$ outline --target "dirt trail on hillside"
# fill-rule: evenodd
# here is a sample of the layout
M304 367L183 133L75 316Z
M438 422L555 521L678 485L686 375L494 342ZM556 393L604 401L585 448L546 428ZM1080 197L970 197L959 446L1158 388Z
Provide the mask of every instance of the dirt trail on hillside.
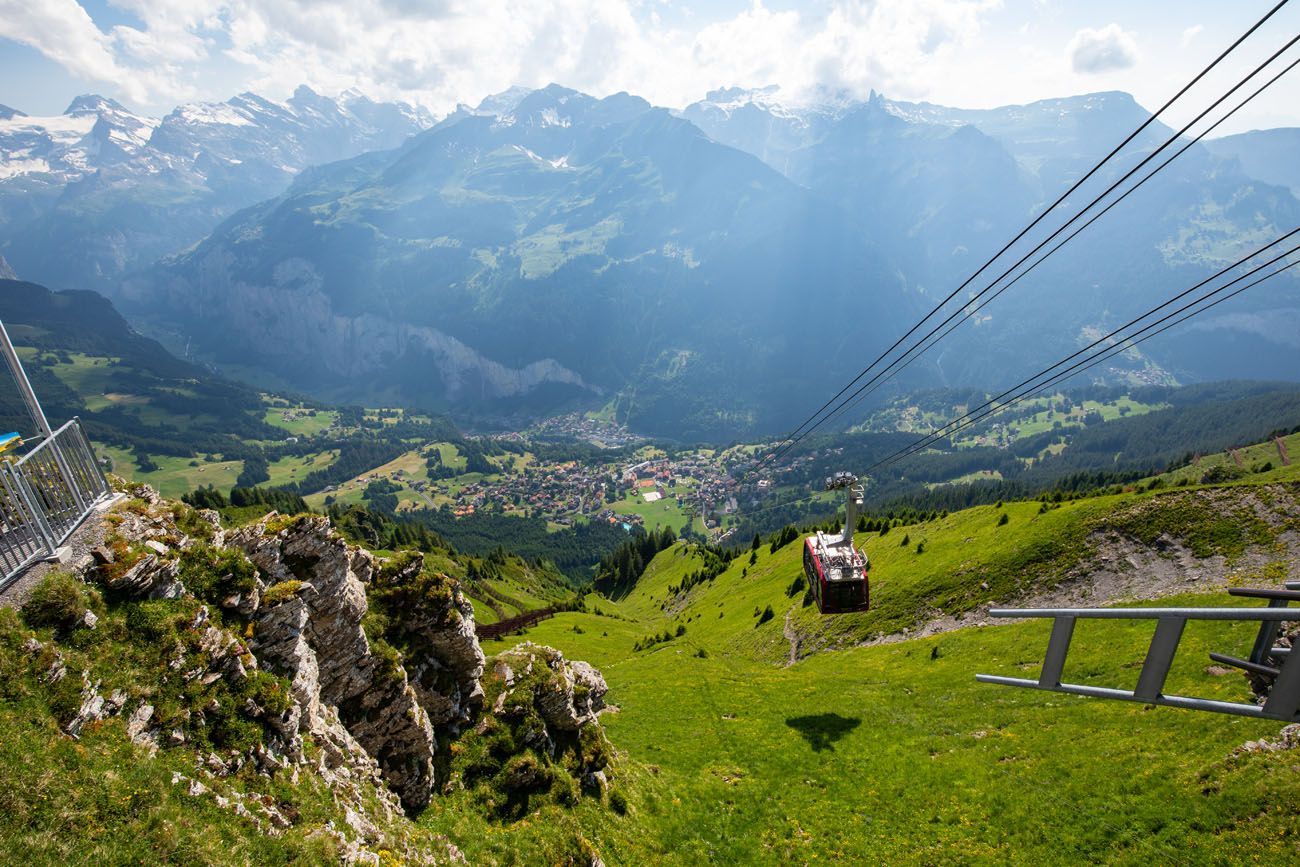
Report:
M792 615L798 609L794 605L784 614L783 633L790 646L786 663L787 667L795 664L800 658L800 651L802 647L803 637L792 625Z

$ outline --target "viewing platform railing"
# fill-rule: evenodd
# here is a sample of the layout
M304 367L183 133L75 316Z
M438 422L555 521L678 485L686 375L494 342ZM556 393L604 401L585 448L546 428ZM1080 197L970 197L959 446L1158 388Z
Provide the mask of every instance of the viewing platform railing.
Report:
M1269 599L1269 608L1112 608L990 609L989 616L997 618L1049 618L1054 621L1041 671L1037 680L977 673L979 682L1080 695L1291 722L1300 721L1300 654L1292 654L1289 646L1273 646L1282 623L1300 620L1300 609L1287 608L1290 601L1300 601L1300 582L1288 582L1285 589L1230 588L1231 596ZM1266 700L1261 705L1166 694L1164 686L1188 620L1254 622L1260 625L1249 660L1211 652L1211 660L1240 668L1269 682ZM1076 623L1079 619L1136 620L1154 621L1155 629L1135 687L1131 690L1061 682Z
M3 571L0 590L35 561L56 558L58 548L67 540L97 504L111 494L111 490L78 419L73 418L16 461L0 463L0 567Z

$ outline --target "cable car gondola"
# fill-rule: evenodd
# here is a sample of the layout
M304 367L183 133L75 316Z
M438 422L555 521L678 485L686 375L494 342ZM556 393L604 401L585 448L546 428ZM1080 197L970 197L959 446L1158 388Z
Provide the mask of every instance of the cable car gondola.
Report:
M840 472L826 480L826 490L844 488L847 492L845 523L841 534L829 534L819 531L805 538L804 551L804 570L807 581L820 613L825 614L865 611L869 609L869 562L864 552L853 544L853 535L857 518L857 509L862 504L863 488L857 485L857 478L849 472Z

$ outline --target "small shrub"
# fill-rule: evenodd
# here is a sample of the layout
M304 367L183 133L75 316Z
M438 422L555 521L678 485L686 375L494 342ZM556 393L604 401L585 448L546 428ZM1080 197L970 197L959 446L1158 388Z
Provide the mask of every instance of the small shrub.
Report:
M176 600L150 600L127 604L126 609L126 625L128 630L136 639L157 644L174 644L178 634L178 627L188 625L186 613Z
M793 580L786 590L786 597L791 598L797 595L807 587L804 575L800 572Z
M997 526L1002 526L1006 525L1009 521L1009 517L1007 513L1003 512L997 522Z
M240 550L229 548L216 548L206 544L198 544L183 552L180 557L180 577L186 587L197 597L208 602L219 604L225 599L235 594L244 595L250 594L257 585L257 569Z
M609 805L614 812L620 815L626 815L628 808L628 802L625 795L620 790L611 790L608 795Z
M923 541L917 543L916 550L916 554L920 554L924 553L924 548L925 542Z
M578 782L570 776L557 775L554 780L551 791L556 803L565 807L576 807L580 800L581 792Z
M50 627L59 630L70 629L85 616L87 611L100 606L101 599L98 593L67 572L52 572L44 577L36 586L21 609L24 618L33 628Z
M371 653L377 660L375 671L375 677L376 681L395 682L402 679L402 657L400 652L385 640L379 639L371 642Z
M1243 478L1248 473L1243 468L1235 466L1220 465L1211 468L1203 474L1201 480L1201 484L1215 484Z
M508 793L519 793L546 790L552 783L552 772L532 753L526 753L510 760L505 766L497 780L499 788Z
M906 533L900 543L900 547L907 547L910 543L910 535Z
M261 603L263 607L269 607L295 598L301 589L305 586L305 582L291 579L271 586L261 597Z
M764 608L755 627L760 626L773 619L775 615L773 608L769 605Z

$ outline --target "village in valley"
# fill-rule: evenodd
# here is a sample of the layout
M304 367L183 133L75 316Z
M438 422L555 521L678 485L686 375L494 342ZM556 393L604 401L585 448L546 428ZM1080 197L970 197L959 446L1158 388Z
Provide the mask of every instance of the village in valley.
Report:
M372 501L378 496L394 495L398 512L423 508L446 509L459 518L484 512L544 518L553 529L596 521L622 525L624 529L667 527L717 541L727 538L726 518L740 511L742 498L756 501L769 487L762 479L742 485L739 478L754 462L752 446L721 450L701 448L669 453L615 424L577 414L548 419L527 430L468 437L463 443L427 443L382 466L307 497L315 507ZM583 457L564 460L544 460L547 450L533 443L586 443L596 447Z

